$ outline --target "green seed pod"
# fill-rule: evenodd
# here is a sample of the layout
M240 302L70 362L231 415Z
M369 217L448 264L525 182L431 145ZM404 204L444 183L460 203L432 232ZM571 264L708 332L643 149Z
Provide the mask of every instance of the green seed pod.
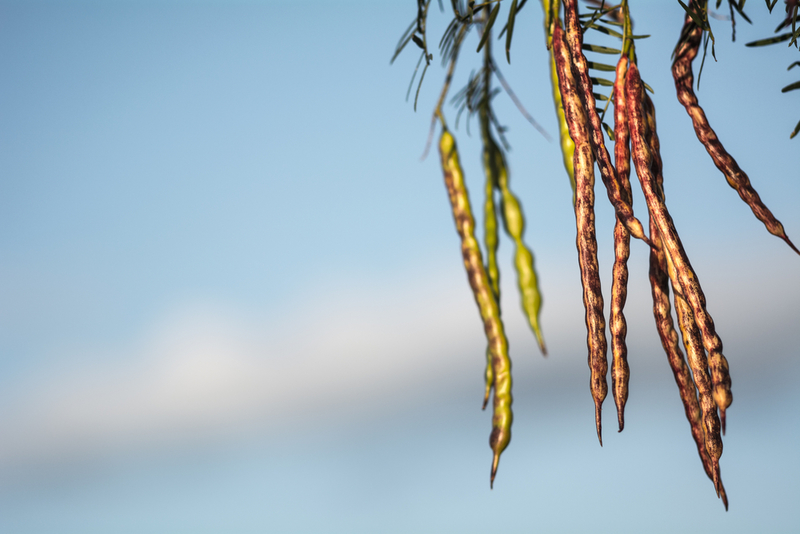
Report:
M613 395L617 410L619 431L624 429L624 411L628 396L629 368L627 360L627 347L626 343L627 325L623 311L627 296L628 269L627 262L630 255L630 235L624 224L617 218L614 228L615 261L612 272L612 284L609 323L613 361L611 370ZM623 194L627 202L631 202L632 195L630 183L630 160L629 137L625 99L624 84L628 60L624 55L618 62L614 88L614 111L615 163Z
M588 122L582 106L571 67L572 62L560 22L555 20L553 32L553 48L557 66L560 90L564 104L565 114L570 133L575 145L574 165L577 191L575 208L577 232L577 244L587 328L587 343L589 352L590 388L595 404L595 415L598 438L602 446L601 408L608 389L606 378L608 368L602 293L599 275L595 229L594 204L594 163L589 136Z
M497 217L494 198L494 193L497 186L497 176L499 172L495 163L491 147L484 138L483 161L486 178L484 212L485 219L484 234L484 241L487 252L486 270L496 300L499 306L500 300L500 292L499 281L500 275L497 260L497 252L499 241ZM485 372L485 390L482 410L486 407L490 397L494 379L490 349L487 346L487 362Z
M494 391L492 429L490 443L493 453L490 483L492 486L496 473L500 456L510 441L513 416L511 408L512 401L511 388L511 363L508 354L508 344L498 305L482 260L480 248L474 234L475 225L471 210L468 194L454 139L448 130L443 129L439 146L445 182L452 209L457 231L460 237L462 255L469 282L479 309L491 355L494 380Z
M496 300L500 302L499 271L497 260L497 253L499 241L497 217L494 198L494 191L498 188L497 183L499 172L493 150L493 141L484 139L483 162L486 176L484 212L485 222L484 240L487 253L487 272Z
M641 222L634 216L631 203L624 198L622 185L620 183L604 141L601 122L596 110L596 102L593 92L587 61L582 51L582 32L577 9L577 0L564 0L566 38L570 51L572 63L576 76L578 93L588 120L591 145L599 169L610 200L615 209L617 216L625 225L632 236L650 243L644 232Z
M535 269L533 254L523 241L525 222L520 202L510 189L507 165L501 148L489 137L488 142L494 163L493 167L498 170L497 179L497 184L501 194L502 217L506 233L511 237L515 244L515 266L518 276L518 283L521 299L522 308L535 335L540 349L545 356L547 352L539 321L542 300Z
M559 88L556 62L552 45L552 29L550 17L551 13L558 14L560 7L560 0L542 0L544 15L545 31L547 35L547 47L549 51L550 78L552 91L559 127L559 139L564 166L569 178L572 191L572 202L574 207L576 197L576 188L574 172L574 157L575 145L570 136Z
M643 95L643 87L636 65L631 63L627 72L626 89L633 158L635 165L650 213L654 220L665 248L675 265L678 282L678 288L689 304L702 335L703 343L708 355L709 367L714 385L713 395L720 412L721 425L724 434L726 410L732 401L731 384L727 361L722 353L722 343L716 332L713 320L707 311L705 297L696 275L690 263L665 204L658 194L659 188L650 168L652 156L645 135L645 119L642 105Z
M784 240L796 253L800 254L800 250L793 244L786 234L782 225L763 203L751 184L748 176L739 166L733 157L727 152L710 125L693 89L693 79L692 62L697 55L703 32L687 14L679 43L676 49L672 71L678 99L685 108L691 119L697 136L708 152L717 168L722 172L730 186L737 191L740 197L751 209L756 218L762 222L770 233Z

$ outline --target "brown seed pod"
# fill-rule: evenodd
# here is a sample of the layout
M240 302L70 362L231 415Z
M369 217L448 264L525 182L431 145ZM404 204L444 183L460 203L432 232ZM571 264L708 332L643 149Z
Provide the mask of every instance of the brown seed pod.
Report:
M727 497L721 482L719 471L719 456L722 450L722 443L719 434L719 422L716 416L716 410L709 392L707 396L712 408L713 419L716 420L716 428L706 429L702 410L698 401L695 383L682 353L670 311L668 268L675 277L674 267L661 245L657 227L651 218L651 238L656 246L652 247L650 253L650 278L653 301L653 310L659 335L673 373L697 449L705 471L714 484L717 494L722 497L724 505L728 507ZM687 352L698 348L689 344L693 341L699 342L699 334L689 307L678 292L674 292L676 309ZM705 354L700 343L699 352L691 353L690 358L703 361L701 366L705 366ZM708 375L706 370L705 379L708 386ZM697 334L697 338L692 338L692 334Z
M462 256L470 285L481 315L492 360L492 370L494 378L494 389L492 431L490 437L490 443L493 453L490 484L494 481L500 456L510 441L513 416L511 408L512 401L511 388L511 364L508 354L508 345L498 303L495 298L483 263L479 246L474 234L475 225L454 138L447 129L443 129L439 147L445 182L452 209L457 231L461 239Z
M703 32L687 14L676 51L672 71L678 99L690 116L697 136L708 152L717 168L722 172L730 186L737 191L740 197L751 209L756 218L762 222L770 233L784 240L796 253L800 252L785 233L783 226L763 203L751 184L748 176L739 166L733 157L727 152L710 125L693 89L693 79L692 62L697 55ZM697 2L691 2L689 7L696 6Z
M703 343L707 352L713 384L713 397L719 409L723 434L725 429L725 412L732 401L731 384L727 361L722 353L722 343L716 332L713 320L707 311L705 298L696 275L688 259L670 215L663 200L659 195L659 187L650 167L652 155L645 136L646 119L643 110L643 87L636 64L630 64L626 78L626 90L633 159L650 213L654 220L666 251L674 262L677 274L678 288L689 304L702 335Z
M650 221L650 235L656 247L651 252L651 285L654 268L662 273L655 276L662 280L666 269L672 284L676 313L689 365L697 391L688 402L684 401L684 406L704 469L713 483L727 510L728 506L727 495L721 481L719 462L722 451L722 442L720 432L720 424L712 394L712 386L708 371L707 361L700 334L690 307L678 289L677 273L670 257L665 254L658 231L651 216ZM660 147L656 127L655 109L649 95L644 93L643 109L646 117L646 137L652 155L651 166L652 174L656 181L659 198L664 201L662 165L660 154ZM666 295L668 288L662 283L662 292ZM697 399L699 393L699 404Z
M606 376L608 369L602 294L599 275L595 229L594 202L594 163L589 139L588 122L582 106L571 68L570 54L560 22L556 19L553 34L553 46L561 94L570 135L575 143L574 164L576 184L576 199L575 208L577 231L577 244L587 328L587 343L589 352L590 388L594 400L597 434L602 446L601 408L608 391Z
M612 283L609 325L613 360L611 373L613 395L617 410L619 429L620 433L624 427L624 411L628 396L629 370L626 341L627 325L623 310L627 296L628 269L627 262L630 255L630 234L618 218L614 227L615 261L612 272ZM630 159L629 136L624 94L624 85L628 59L624 56L618 61L614 89L614 109L615 163L624 198L630 203L632 196L630 182Z
M564 4L566 35L567 42L569 46L573 67L577 82L577 89L585 112L589 120L589 129L591 144L609 199L614 207L618 218L624 223L630 234L650 244L641 223L634 215L630 201L625 199L622 186L615 170L611 163L610 156L604 142L601 122L596 110L596 103L589 74L587 61L582 51L582 34L577 9L577 0L565 0Z
M691 404L684 403L687 417L690 421L692 431L705 471L714 484L718 494L722 499L726 509L728 508L727 496L721 479L719 462L723 447L720 431L720 425L713 398L711 381L708 375L707 363L700 333L689 305L678 291L673 291L675 308L687 356L694 380ZM671 258L664 254L670 278L674 289L676 284L677 274ZM699 394L699 403L694 390L695 385ZM688 375L688 369L684 372Z

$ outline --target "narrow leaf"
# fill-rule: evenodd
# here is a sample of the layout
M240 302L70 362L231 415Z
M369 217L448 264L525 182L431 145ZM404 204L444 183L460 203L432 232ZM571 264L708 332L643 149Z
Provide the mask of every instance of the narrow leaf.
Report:
M800 89L800 81L798 81L788 85L781 90L782 94L788 92L792 90Z
M494 23L500 8L499 2L493 9L490 14L487 22L484 28L482 36L477 49L479 53L486 42L490 34L490 31Z
M506 54L508 63L510 64L510 50L513 33L514 26L517 7L517 0L513 0L511 4L507 26L506 43Z
M746 44L745 46L750 47L754 47L770 45L788 40L792 37L792 33L785 33L780 35L770 38L754 41Z
M617 69L614 66L606 64L591 61L587 61L587 64L590 69L594 69L600 71L613 72Z
M621 53L621 50L607 47L589 44L582 44L582 49L594 52L608 54L617 55Z
M590 77L590 79L593 85L598 85L602 86L613 87L614 85L613 81L608 80L606 79L594 77Z

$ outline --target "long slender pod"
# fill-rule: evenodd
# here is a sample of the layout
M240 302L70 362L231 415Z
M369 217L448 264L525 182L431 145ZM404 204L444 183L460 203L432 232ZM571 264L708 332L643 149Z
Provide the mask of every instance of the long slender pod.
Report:
M497 260L497 253L499 238L497 216L494 195L497 188L497 177L499 173L492 147L493 141L488 137L488 132L484 135L483 148L483 161L486 177L484 211L484 241L487 254L486 271L495 299L499 307L500 299L500 290L499 281L500 275ZM486 347L487 361L485 372L485 388L483 404L483 410L487 406L493 386L494 376L491 352L490 347Z
M611 373L613 395L617 411L619 431L623 431L625 406L628 397L629 367L627 360L627 347L626 343L627 325L623 311L627 296L628 269L627 262L630 255L630 234L622 222L617 218L614 228L615 261L612 272L612 284L609 323L613 359ZM630 152L624 84L628 58L624 55L618 62L614 87L614 113L615 163L619 180L626 199L631 203L632 195L630 181Z
M572 201L575 205L576 190L574 166L574 160L575 144L570 136L559 88L556 62L551 41L552 37L552 19L551 14L558 14L561 0L542 0L542 6L544 11L545 29L547 40L547 47L549 51L550 77L553 96L559 127L559 139L564 166L569 178L572 191Z
M751 184L748 176L739 166L735 159L727 152L712 128L694 92L692 62L697 55L702 38L703 29L694 22L691 17L687 14L676 51L672 71L678 99L685 108L691 119L697 136L708 152L717 168L722 172L730 186L737 191L740 197L751 209L756 218L762 222L770 233L784 240L796 253L800 254L800 250L795 246L786 234L782 225L764 204ZM693 0L688 7L702 8L705 2Z
M665 204L658 194L658 186L650 168L652 155L645 137L645 120L642 103L643 87L636 64L630 64L626 78L626 91L633 158L635 166L650 213L654 219L666 250L674 263L677 273L678 287L691 307L697 324L701 332L704 346L707 352L713 384L713 395L720 412L721 426L724 434L726 410L732 402L731 385L727 361L722 352L722 343L716 332L713 320L707 311L705 297L696 275L689 261Z
M696 443L706 473L713 483L727 510L728 500L721 478L719 461L722 453L723 446L720 431L720 426L712 393L711 381L708 374L707 362L700 333L689 305L678 291L673 291L675 308L682 337L697 392L692 395L691 406L685 404L686 415L690 421L693 437ZM664 254L670 279L674 290L676 286L677 274L670 255Z
M506 232L511 237L515 244L514 261L517 274L522 307L528 320L529 324L535 335L540 349L543 355L547 354L546 348L540 324L540 314L542 302L541 293L538 284L538 279L534 264L534 256L523 240L525 225L524 217L520 203L509 187L508 169L502 152L499 146L492 141L496 168L499 170L497 182L501 193L502 203L502 218Z
M588 120L591 146L610 200L615 209L617 216L625 225L630 234L649 243L641 223L634 215L631 203L624 198L623 189L616 172L611 162L610 156L604 142L601 122L596 109L596 103L588 70L588 64L582 50L582 33L577 10L577 0L564 0L565 24L566 36L570 51L574 70L576 76L578 93Z
M720 432L720 424L712 392L712 386L708 370L708 364L700 333L691 310L678 287L677 271L671 258L663 249L660 236L651 216L650 223L651 236L657 247L654 251L657 255L658 267L662 272L666 269L672 285L676 313L686 354L697 391L689 407L684 403L687 417L690 421L693 436L706 473L713 483L727 510L728 506L727 496L721 480L719 462L722 451L722 442ZM661 156L656 124L655 108L649 96L644 92L643 110L646 122L646 137L652 158L650 167L656 182L656 190L661 202L665 201ZM651 254L651 271L653 258Z
M653 302L653 309L658 332L676 382L687 420L689 421L692 435L705 471L714 484L720 496L719 458L709 454L706 444L705 430L695 384L684 357L670 311L669 292L668 255L658 241L660 237L655 222L651 219L651 238L655 246L650 250L650 279ZM727 496L723 500L727 510ZM677 305L678 293L675 292Z
M483 161L486 177L484 211L484 242L487 254L486 268L490 283L496 299L500 301L500 289L499 284L500 276L497 258L497 253L499 241L497 216L494 195L500 170L497 166L492 145L493 141L485 138L483 142Z
M492 358L494 381L493 416L490 443L493 453L490 484L493 485L501 453L507 446L511 437L511 425L513 420L511 386L511 363L508 354L508 344L498 305L482 260L479 246L474 234L475 225L454 138L447 129L443 128L439 146L445 182L452 209L457 231L461 240L462 255L469 282L479 309Z
M559 84L570 134L575 144L574 165L577 190L575 208L577 232L577 244L587 328L587 342L589 354L590 388L595 404L595 415L598 438L602 446L601 408L608 391L606 376L608 369L603 300L600 282L595 231L594 200L594 163L589 136L588 122L582 106L571 68L570 54L560 22L556 18L553 31L553 46L558 72Z

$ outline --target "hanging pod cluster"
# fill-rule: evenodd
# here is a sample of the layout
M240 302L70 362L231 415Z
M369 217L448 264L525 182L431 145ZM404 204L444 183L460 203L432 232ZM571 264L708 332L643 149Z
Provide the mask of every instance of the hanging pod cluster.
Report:
M633 35L628 0L616 6L593 0L587 13L579 13L577 0L542 0L552 87L559 127L559 143L572 189L576 226L576 243L585 311L590 393L594 403L597 436L602 446L602 406L607 396L609 367L607 329L611 348L611 392L616 407L619 432L623 431L630 375L624 309L626 303L631 237L638 238L649 253L649 276L656 329L672 370L702 465L727 510L728 501L719 470L723 436L732 395L728 365L696 271L692 267L666 203L655 107L640 76L635 43L646 36ZM509 63L515 22L528 0L498 0L482 3L451 0L453 18L438 45L447 73L431 126L431 137L440 123L439 151L446 189L460 242L464 266L483 324L487 342L483 408L492 400L492 428L489 441L493 453L490 482L493 486L501 453L510 444L512 419L511 360L502 318L498 253L501 226L512 242L521 307L543 354L547 354L540 322L542 300L532 252L524 242L525 222L520 200L510 189L505 128L500 124L491 102L501 90L491 88L495 78L530 122L539 129L506 82L492 54L492 33L502 3L509 5L508 18L498 37L505 38L505 56ZM719 141L695 95L692 64L703 41L714 40L708 21L708 0L691 0L683 6L685 14L672 68L678 100L686 109L698 138L726 179L766 228L800 254L754 189L748 177ZM482 250L453 132L448 128L443 109L466 34L475 27L479 34L477 51L482 53L481 67L450 101L458 108L456 127L463 112L479 121L485 177ZM595 165L616 216L613 232L614 249L608 327L606 323L598 257L595 215ZM427 45L426 22L430 0L417 0L417 15L398 44L395 57L412 41L422 50L417 67L426 62L419 84L433 57ZM634 169L647 209L648 231L634 213L631 174ZM620 40L618 49L586 43L583 38L591 30ZM612 64L587 59L586 52L614 57ZM613 127L605 121L606 112L613 103ZM736 0L728 0L731 8L746 17ZM613 159L605 140L613 141ZM610 89L610 96L597 90L604 86ZM613 80L602 77L613 72Z

